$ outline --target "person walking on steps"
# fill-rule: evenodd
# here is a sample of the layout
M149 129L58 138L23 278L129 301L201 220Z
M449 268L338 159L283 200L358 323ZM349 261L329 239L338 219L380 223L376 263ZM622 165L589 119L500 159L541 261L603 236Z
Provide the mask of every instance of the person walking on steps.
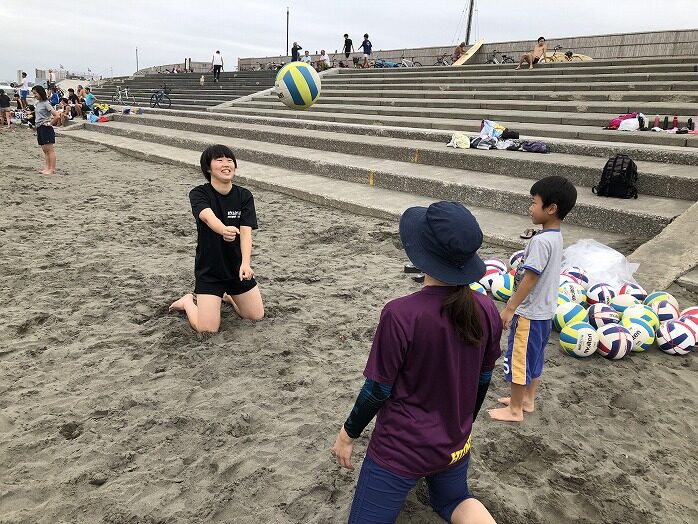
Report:
M362 43L359 48L362 49L363 59L362 68L370 67L369 62L372 50L372 44L370 40L368 34L364 34L364 39Z
M213 76L213 81L218 82L220 78L220 74L224 64L221 54L218 49L213 56L212 60Z
M349 60L350 54L355 51L353 44L353 41L350 39L348 34L344 34L343 37L344 39L343 50L346 61L348 64Z

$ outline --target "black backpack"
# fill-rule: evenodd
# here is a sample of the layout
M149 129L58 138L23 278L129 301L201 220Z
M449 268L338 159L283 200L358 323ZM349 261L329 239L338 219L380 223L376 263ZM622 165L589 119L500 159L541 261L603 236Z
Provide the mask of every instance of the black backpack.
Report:
M638 192L636 186L638 178L637 167L634 161L628 155L618 155L609 158L603 170L602 176L598 184L592 188L592 192L600 196L620 198L638 198Z

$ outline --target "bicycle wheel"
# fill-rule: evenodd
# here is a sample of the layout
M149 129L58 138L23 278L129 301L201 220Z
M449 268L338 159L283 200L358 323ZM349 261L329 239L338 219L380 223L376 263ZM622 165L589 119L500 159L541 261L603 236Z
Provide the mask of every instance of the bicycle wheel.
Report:
M413 61L413 67L422 67L422 64L419 62L415 61L414 63Z
M158 107L162 108L163 109L169 109L171 106L171 101L169 96L165 94L163 94L158 98L157 103Z
M578 62L584 61L584 58L582 56L575 54L574 53L569 61Z
M133 95L129 95L127 98L127 102L131 103L133 105L137 104L136 103L135 97Z
M112 95L111 101L114 103L116 103L117 102L119 93L117 92Z
M493 59L491 58L486 61L486 64L497 64L497 62Z
M158 102L158 97L157 93L156 93L152 95L150 99L150 107L153 108L155 107Z
M507 63L512 64L516 63L515 59L511 58L513 57L505 56L507 57L503 58L503 63Z

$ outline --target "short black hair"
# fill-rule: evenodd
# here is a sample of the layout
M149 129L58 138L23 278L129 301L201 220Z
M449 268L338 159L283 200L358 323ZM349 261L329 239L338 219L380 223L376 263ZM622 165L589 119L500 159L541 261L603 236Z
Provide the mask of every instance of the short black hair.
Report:
M40 101L46 101L48 98L45 90L42 86L38 85L36 85L32 87L32 91L36 92Z
M368 39L369 37L368 33L366 33L365 35L364 33L364 38Z
M540 196L544 209L552 204L557 204L557 216L561 221L572 210L576 203L577 195L577 191L573 184L567 179L561 176L550 176L539 180L532 185L530 192L531 196Z
M344 38L348 38L348 34L344 34L343 36Z
M542 36L538 38L537 41L540 42L541 40L545 40L546 39Z
M237 168L237 163L236 158L232 150L227 146L220 144L210 146L202 152L200 159L200 164L202 172L205 178L210 182L211 178L210 168L211 163L214 159L223 158L223 157L232 159L236 168Z
M22 72L21 75L22 77L26 77L27 75L27 73L26 72Z
M75 93L73 92L75 92L73 88L69 88L68 91L69 92Z

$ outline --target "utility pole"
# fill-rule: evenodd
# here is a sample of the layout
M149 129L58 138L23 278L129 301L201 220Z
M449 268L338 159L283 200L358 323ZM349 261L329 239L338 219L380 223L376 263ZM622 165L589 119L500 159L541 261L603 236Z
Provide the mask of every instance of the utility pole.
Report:
M466 35L466 39L465 41L466 45L470 45L470 39L472 22L473 14L475 6L475 0L470 0L470 4L468 18Z
M290 55L289 54L289 23L290 13L290 9L287 5L287 10L286 31L286 56Z
M138 48L137 45L135 49L136 61L136 73L139 69L138 52Z

